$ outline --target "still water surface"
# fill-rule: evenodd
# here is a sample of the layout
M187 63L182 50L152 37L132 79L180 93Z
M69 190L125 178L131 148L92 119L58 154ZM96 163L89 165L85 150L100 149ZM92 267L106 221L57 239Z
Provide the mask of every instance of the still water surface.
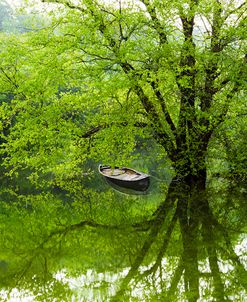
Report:
M0 248L0 301L160 301L247 301L247 256L246 217L246 189L233 187L222 179L216 179L210 182L207 192L189 192L179 181L165 182L158 182L153 179L147 195L125 194L108 186L103 179L97 178L95 187L85 186L81 183L71 182L66 190L57 189L52 191L29 193L9 189L1 189L0 216L1 243Z

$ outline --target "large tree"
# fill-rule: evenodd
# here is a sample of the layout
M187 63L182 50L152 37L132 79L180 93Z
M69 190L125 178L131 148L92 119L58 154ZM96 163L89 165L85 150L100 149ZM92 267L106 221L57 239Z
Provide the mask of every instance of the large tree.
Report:
M209 141L214 130L225 118L230 107L234 102L238 102L238 95L244 87L244 74L246 62L245 49L245 34L244 29L246 14L246 3L239 1L157 1L153 0L131 1L112 1L110 5L103 1L81 1L79 2L57 0L52 2L63 4L66 8L67 14L64 20L60 20L63 24L63 39L70 41L70 45L81 65L81 70L94 79L98 86L100 79L108 97L114 94L113 90L121 88L122 94L126 93L126 101L121 106L121 116L118 121L120 125L128 124L129 110L133 114L135 122L133 126L142 127L148 126L156 140L166 151L178 175L190 183L199 178L205 180L206 176L205 160ZM106 125L99 124L95 131L107 127L114 127L114 119ZM95 133L92 128L87 134Z
M143 135L151 137L163 148L171 161L177 176L191 186L200 180L204 187L206 178L206 160L208 145L213 132L227 117L229 110L233 111L244 98L246 62L246 36L245 32L246 16L246 3L242 1L161 1L151 0L129 1L96 1L90 0L74 1L53 0L55 1L43 1L45 7L52 7L54 13L53 20L48 27L31 34L26 56L30 59L16 72L22 74L20 82L14 88L22 97L17 98L20 126L12 135L12 146L23 144L27 127L26 137L29 145L24 151L30 151L30 136L35 123L37 126L34 143L36 150L38 141L43 151L49 141L55 144L53 138L61 138L69 150L62 154L66 157L73 155L76 146L81 148L74 154L79 158L79 150L83 153L104 154L126 154L134 148L136 135ZM52 138L44 137L44 144L40 139L46 131ZM15 74L11 77L6 69L2 74L16 80ZM68 141L71 137L73 141L71 149ZM21 129L21 140L16 140ZM41 124L44 131L39 135ZM57 144L49 149L56 149Z

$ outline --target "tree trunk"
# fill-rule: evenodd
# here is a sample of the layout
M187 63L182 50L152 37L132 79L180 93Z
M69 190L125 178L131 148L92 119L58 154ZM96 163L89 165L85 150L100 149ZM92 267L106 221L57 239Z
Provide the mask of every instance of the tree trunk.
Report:
M186 144L181 145L175 157L175 161L173 162L173 166L174 166L177 179L181 181L187 185L190 190L204 190L206 186L207 171L206 167L206 163L207 149L210 135L208 135L207 139L201 140L203 139L196 138L191 142L189 146Z

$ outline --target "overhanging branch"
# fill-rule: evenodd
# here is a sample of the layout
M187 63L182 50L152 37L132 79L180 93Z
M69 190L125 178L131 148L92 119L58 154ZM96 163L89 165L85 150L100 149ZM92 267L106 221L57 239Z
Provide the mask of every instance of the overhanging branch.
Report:
M79 137L83 138L87 138L91 137L98 132L104 129L106 129L116 125L122 127L128 126L130 124L127 122L123 122L119 123L113 122L115 123L104 124L98 125L94 127L93 127L85 132ZM131 124L131 125L137 128L144 128L148 126L148 124L143 122L137 122L133 124Z

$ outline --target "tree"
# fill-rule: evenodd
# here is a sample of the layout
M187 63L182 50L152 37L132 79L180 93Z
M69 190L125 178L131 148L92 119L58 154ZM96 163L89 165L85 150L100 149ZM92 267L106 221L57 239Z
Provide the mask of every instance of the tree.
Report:
M230 106L237 106L237 95L244 89L245 81L244 76L246 69L245 40L245 20L246 3L237 1L183 1L116 1L109 4L99 1L82 1L78 4L71 1L57 0L53 1L42 1L57 3L60 9L65 8L64 15L56 17L60 24L59 30L61 37L55 36L59 44L67 54L77 73L87 78L85 90L89 93L93 91L103 102L102 107L110 106L115 108L105 122L100 121L90 127L83 137L94 136L96 132L106 128L122 127L120 133L124 132L128 125L148 129L157 142L165 149L178 176L189 184L195 183L200 179L204 187L206 176L206 159L208 144L213 132L226 119ZM129 123L130 111L135 122ZM122 103L116 105L120 97ZM119 115L116 122L116 109ZM117 94L121 90L121 95Z
M4 42L9 52L2 51L1 87L3 91L10 85L15 95L9 115L18 108L18 116L5 145L5 150L9 155L6 161L11 167L28 166L47 172L52 167L64 174L76 168L87 159L92 158L100 161L120 164L131 160L130 154L136 148L138 136L155 140L167 154L179 179L191 186L200 180L202 187L205 186L208 144L215 130L237 107L241 103L244 95L246 62L245 49L245 3L213 1L209 3L202 1L173 2L159 1L117 1L111 4L95 1L83 1L79 4L68 1L58 0L51 4L43 3L46 7L52 6L54 12L53 21L47 16L47 26L35 32L19 35L15 43L10 38ZM70 168L64 172L65 165ZM41 126L43 130L40 136Z
M113 300L128 300L134 285L147 286L149 297L171 300L176 294L177 285L183 282L188 301L196 301L200 293L200 278L206 280L205 296L209 293L210 282L214 284L213 292L208 294L221 302L227 297L239 297L246 292L245 272L240 257L236 254L234 242L238 242L238 233L244 233L244 213L242 205L229 199L229 210L222 211L222 199L217 220L204 193L199 190L190 191L198 184L204 189L206 176L206 159L209 141L217 128L229 115L233 117L239 104L243 104L245 61L245 3L213 1L209 3L202 1L116 1L114 6L104 2L87 0L76 2L57 0L53 6L53 20L40 30L15 36L2 35L0 85L2 94L12 94L11 98L2 102L1 112L4 164L8 165L10 172L26 169L35 170L28 178L37 185L43 185L36 171L42 174L44 178L52 171L58 178L72 174L71 181L64 182L63 186L71 195L59 201L60 195L34 192L30 195L20 194L19 188L4 188L0 197L7 200L1 203L2 231L0 269L2 273L0 280L4 287L31 288L36 274L37 286L33 289L37 294L41 293L40 288L44 285L41 300L61 297L60 285L55 283L54 273L65 266L69 269L72 277L93 267L99 271L115 272L118 268L129 269L127 275L119 280L119 287ZM120 163L133 160L133 151L137 146L137 140L152 144L154 139L168 156L177 174L171 183L165 200L147 203L145 208L142 198L139 203L128 196L124 202L110 190L100 193L84 188L85 182L73 178L88 159ZM235 267L227 276L220 271L219 263L224 258ZM209 260L209 274L200 268L201 261ZM162 258L171 257L170 267L163 269ZM55 285L58 292L47 291L46 284ZM97 284L103 291L106 285L103 279ZM210 201L215 212L217 204ZM156 284L161 291L156 292Z

